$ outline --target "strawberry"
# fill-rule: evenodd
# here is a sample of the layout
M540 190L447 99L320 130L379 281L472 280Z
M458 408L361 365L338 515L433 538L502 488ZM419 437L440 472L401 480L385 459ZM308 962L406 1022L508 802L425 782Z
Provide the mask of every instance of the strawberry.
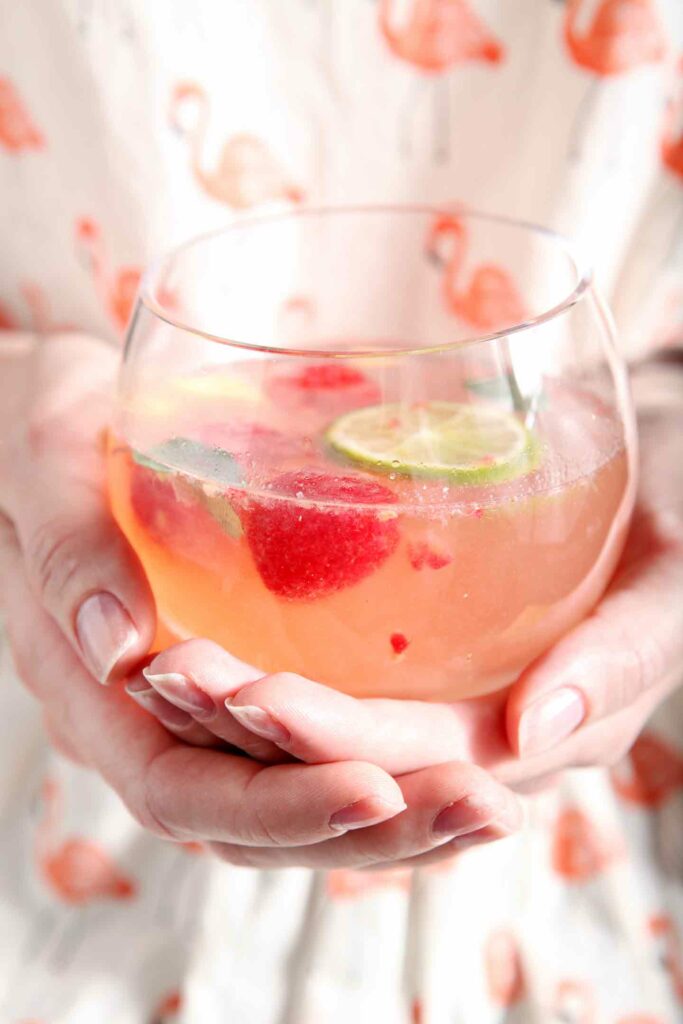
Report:
M249 498L243 501L240 513L247 541L261 578L270 591L284 598L306 600L322 597L357 583L380 567L396 548L399 538L397 515L384 516L366 506L394 504L397 496L384 485L360 476L340 476L312 470L283 473L268 484L278 498ZM301 504L302 500L320 504Z

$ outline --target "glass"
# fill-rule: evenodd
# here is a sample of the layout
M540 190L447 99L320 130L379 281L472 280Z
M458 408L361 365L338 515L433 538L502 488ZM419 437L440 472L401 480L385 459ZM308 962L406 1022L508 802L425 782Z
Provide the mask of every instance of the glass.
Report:
M566 240L544 229L466 210L375 207L311 210L249 218L190 242L152 267L143 280L127 340L108 458L113 511L145 567L159 607L160 641L207 636L264 672L291 671L357 695L450 700L498 690L591 610L610 580L623 544L634 496L635 428L625 369L615 349L611 317Z

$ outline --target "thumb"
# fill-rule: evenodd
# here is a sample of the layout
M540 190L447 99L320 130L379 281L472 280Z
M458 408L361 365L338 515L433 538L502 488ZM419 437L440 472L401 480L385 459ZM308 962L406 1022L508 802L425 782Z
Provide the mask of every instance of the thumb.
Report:
M87 668L102 684L124 675L150 648L155 632L155 605L142 566L111 515L106 496L104 439L113 377L111 356L99 342L73 337L54 343L53 355L43 356L33 383L34 403L11 439L11 464L4 501L23 552L26 571L35 593L79 653Z
M657 702L680 677L683 667L683 555L680 546L655 537L648 532L647 536L631 536L639 554L617 578L595 612L523 673L509 695L507 710L507 733L513 749L522 757L538 754L559 744L577 729L643 701Z

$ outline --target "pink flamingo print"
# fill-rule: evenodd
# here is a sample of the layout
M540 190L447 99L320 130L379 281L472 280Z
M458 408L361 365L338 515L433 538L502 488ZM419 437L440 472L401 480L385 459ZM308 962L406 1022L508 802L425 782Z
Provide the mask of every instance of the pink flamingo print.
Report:
M131 316L141 277L141 270L136 267L124 267L114 271L109 268L100 226L91 218L81 218L76 225L76 236L77 242L85 252L96 288L111 321L121 334L125 331Z
M181 992L175 989L162 998L154 1010L150 1024L164 1024L172 1018L178 1017L182 1009L183 1001Z
M508 929L500 929L489 935L484 948L484 959L489 997L496 1006L509 1007L514 1005L524 998L526 986L519 947L514 934Z
M0 330L14 330L19 329L19 323L9 308L4 303L0 303Z
M616 844L607 842L596 826L580 808L571 806L563 809L558 816L553 831L551 846L551 859L553 870L567 882L578 883L587 882L605 871L615 860L619 851Z
M494 331L523 322L527 315L523 300L512 278L503 267L493 263L484 263L475 268L466 286L462 289L459 284L467 248L467 231L461 219L449 214L444 214L437 218L427 238L427 255L444 268L442 283L443 294L446 305L452 312L477 330Z
M664 166L683 181L683 125L680 118L683 113L683 56L678 61L678 77L679 81L678 94L671 97L667 106L661 145L661 158Z
M638 67L663 60L666 53L666 41L652 0L600 0L591 20L585 30L578 27L591 0L568 0L564 22L564 40L574 62L595 77L579 107L570 136L569 157L575 160L581 157L582 139L602 80L626 73Z
M378 890L397 889L405 892L410 888L412 873L409 869L395 868L380 872L362 872L345 869L336 869L329 872L327 876L327 888L328 894L333 901L359 898Z
M18 287L28 311L28 321L31 329L37 334L45 334L53 332L75 330L75 325L56 321L51 316L48 299L43 289L35 281L25 281ZM0 304L0 329L20 329L23 325L6 306Z
M587 982L583 981L565 979L559 982L556 989L553 1009L554 1013L553 1019L564 1024L595 1024L596 1016L596 1009L595 996L591 986Z
M16 90L8 78L0 76L0 146L11 152L17 153L23 150L38 150L44 148L45 144L44 136L34 123Z
M625 762L617 766L611 771L611 781L616 794L624 801L635 805L652 809L660 807L670 796L683 789L683 755L652 732L644 732L636 740L627 757L630 767L630 773Z
M183 82L176 86L172 95L170 117L172 126L189 140L192 170L196 180L206 194L234 209L246 209L268 201L281 200L298 203L304 198L301 190L290 182L263 142L253 136L245 134L234 135L224 143L217 165L211 170L206 170L201 162L209 120L209 98L203 89L195 83ZM185 127L187 120L189 107L194 109L194 122L189 128Z
M674 922L670 916L664 914L652 916L649 921L649 930L651 935L660 941L661 955L661 963L670 978L672 987L676 998L679 1003L683 1004L683 954L679 932Z
M55 846L53 835L57 824L59 796L57 784L49 779L43 786L44 815L38 829L36 843L36 862L42 878L58 898L71 905L82 905L98 900L128 900L134 898L136 891L135 883L120 871L106 852L96 843L81 837L69 838Z
M432 84L435 108L434 155L437 160L447 159L450 114L448 84L442 76L456 65L473 62L499 64L504 58L504 48L464 0L379 0L379 29L390 50L396 57L412 66L416 71L432 78L439 76L439 81ZM409 131L411 118L409 109L406 114L406 129L401 148L407 156L411 150Z

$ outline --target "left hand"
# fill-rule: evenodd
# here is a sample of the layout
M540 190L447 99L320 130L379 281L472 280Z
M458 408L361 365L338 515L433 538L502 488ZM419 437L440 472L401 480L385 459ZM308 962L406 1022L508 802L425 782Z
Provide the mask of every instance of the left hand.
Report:
M197 721L219 736L234 726L234 720L302 762L317 763L358 759L374 763L395 776L452 760L473 762L493 772L500 781L523 792L536 789L567 767L611 764L625 754L655 707L683 680L683 372L674 367L665 372L678 376L677 398L664 408L657 399L650 409L641 408L641 478L632 527L617 574L596 610L524 672L506 693L445 705L416 701L373 699L359 700L294 675L275 674L244 685L225 676L191 677L190 683L202 692L206 708L196 712ZM165 651L152 663L150 681L165 698L186 710L192 710L163 675L171 670L177 655Z

